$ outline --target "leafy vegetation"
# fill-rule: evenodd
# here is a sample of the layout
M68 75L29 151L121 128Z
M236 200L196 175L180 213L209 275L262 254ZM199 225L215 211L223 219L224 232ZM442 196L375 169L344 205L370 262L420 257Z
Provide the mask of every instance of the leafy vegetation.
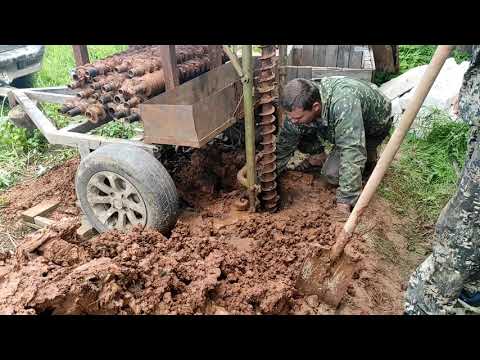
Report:
M437 110L429 115L430 119L424 123L429 124L420 132L424 134L421 138L413 133L408 135L400 150L400 158L392 164L389 174L382 186L380 193L391 202L397 211L404 214L414 210L422 222L430 223L434 221L443 207L456 189L458 178L465 160L469 130L468 124L450 121L447 114Z
M0 191L5 189L28 177L40 175L47 169L61 163L77 154L77 149L49 146L46 140L38 130L31 132L14 126L10 121L1 119L7 115L9 110L5 100L1 98L0 128ZM70 80L70 71L75 67L72 48L69 44L59 46L46 46L46 48L41 71L35 74L33 78L33 87L40 87L61 86L67 84ZM53 120L58 128L62 128L69 124L71 119L58 113L59 104L41 103L40 107L47 117ZM126 45L105 46L101 45L88 46L90 58L93 61L127 49ZM114 124L111 129L106 128L99 131L105 131L105 136L109 136L126 138L135 133L131 126L124 127Z
M375 72L374 83L379 85L415 67L428 64L433 56L437 45L399 45L399 55L400 69L398 74L387 73L379 71ZM464 61L469 61L470 55L467 53L454 49L452 55L458 64Z
M131 138L137 134L136 130L140 125L133 123L132 124L119 121L112 121L95 130L93 133L101 136L118 138L127 139Z

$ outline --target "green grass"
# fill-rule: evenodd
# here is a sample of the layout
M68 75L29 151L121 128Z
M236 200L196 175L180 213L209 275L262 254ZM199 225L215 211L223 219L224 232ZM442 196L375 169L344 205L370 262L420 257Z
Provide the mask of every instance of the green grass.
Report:
M423 130L425 135L421 138L412 134L408 135L400 150L400 159L393 163L386 178L381 187L380 194L388 200L400 214L416 213L421 223L431 223L436 220L440 211L454 192L458 181L458 177L465 160L469 127L465 123L452 122L447 115L438 110L430 114L431 120L429 127Z
M437 45L399 45L399 55L400 69L398 74L380 72L376 72L373 82L378 85L390 80L395 77L415 67L428 64L433 56ZM457 63L470 60L470 54L454 49L452 55Z
M27 178L38 176L48 169L77 155L77 150L72 148L60 148L48 145L45 139L37 129L32 134L28 134L25 129L16 128L13 124L8 121L0 123L0 192ZM32 86L37 87L64 86L71 81L70 72L75 66L74 61L72 47L68 45L48 45L46 48L41 71L35 74ZM91 62L103 58L126 49L127 45L95 45L88 47ZM60 105L45 103L39 104L43 112L60 128L69 124L71 118L60 115L57 111ZM135 135L132 125L108 125L99 131L112 136L126 138ZM2 99L3 107L1 115L7 116L9 109Z

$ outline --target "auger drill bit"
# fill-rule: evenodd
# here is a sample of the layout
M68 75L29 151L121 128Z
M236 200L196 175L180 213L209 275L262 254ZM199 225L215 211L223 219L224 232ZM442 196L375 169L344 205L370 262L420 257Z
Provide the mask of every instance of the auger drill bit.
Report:
M261 107L259 128L262 138L261 143L262 147L261 154L261 158L259 162L259 175L261 186L261 199L264 209L271 212L275 212L278 208L279 197L277 193L276 170L276 138L275 134L276 128L275 106L273 104L275 97L274 98L275 64L274 60L275 54L275 49L273 45L263 45L260 60L259 76L256 78L257 82L257 91L260 95L260 101Z

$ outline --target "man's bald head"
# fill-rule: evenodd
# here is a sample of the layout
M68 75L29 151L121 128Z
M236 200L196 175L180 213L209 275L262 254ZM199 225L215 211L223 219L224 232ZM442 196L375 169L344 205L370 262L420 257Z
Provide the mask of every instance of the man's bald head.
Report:
M280 103L282 107L293 122L299 124L306 124L316 119L321 113L321 101L319 89L310 81L306 79L298 78L288 82L284 88Z

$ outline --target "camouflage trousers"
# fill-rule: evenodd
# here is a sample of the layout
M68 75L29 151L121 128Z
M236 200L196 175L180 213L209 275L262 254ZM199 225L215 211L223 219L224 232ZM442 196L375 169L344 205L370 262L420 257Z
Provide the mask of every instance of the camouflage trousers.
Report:
M453 309L463 288L469 291L480 291L480 207L480 147L476 137L477 129L473 128L469 147L469 154L456 193L442 211L436 225L432 253L416 270L410 279L406 293L405 312L412 315L427 314L454 314Z
M392 125L393 118L390 118L387 122L386 126L378 131L374 134L366 134L366 164L365 168L372 166L376 163L378 157L377 148L385 139L388 135ZM330 184L339 185L340 154L340 152L336 146L333 146L321 170L321 175L325 177ZM301 141L298 148L302 153L311 154L318 154L323 152L324 150L323 146L319 143L318 139L310 139L307 137Z

